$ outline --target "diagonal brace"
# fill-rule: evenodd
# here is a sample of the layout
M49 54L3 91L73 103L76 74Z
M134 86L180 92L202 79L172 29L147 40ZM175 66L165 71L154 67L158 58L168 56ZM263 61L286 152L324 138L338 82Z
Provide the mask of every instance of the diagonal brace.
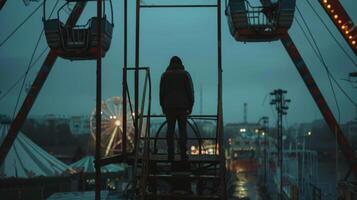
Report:
M5 159L5 158L18 134L18 133L27 117L38 95L48 76L58 57L54 50L50 50L45 60L32 85L30 90L27 95L20 109L15 118L12 122L7 134L0 147L0 166ZM66 23L67 26L74 26L78 20L83 11L87 2L83 1L76 3L76 4L69 17ZM0 0L0 7L2 2L5 2Z

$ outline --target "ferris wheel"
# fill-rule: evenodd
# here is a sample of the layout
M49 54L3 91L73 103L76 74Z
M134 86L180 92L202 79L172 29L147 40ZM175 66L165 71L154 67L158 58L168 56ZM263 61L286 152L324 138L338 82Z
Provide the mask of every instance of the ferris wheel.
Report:
M123 131L122 127L123 123L122 110L122 97L114 96L102 102L101 107L101 116L101 144L103 155L106 156L115 154L119 154L122 150L122 139ZM134 142L133 140L134 136L134 128L132 118L129 114L127 117L127 148L129 151L132 150ZM96 109L94 109L91 114L90 119L90 128L92 139L95 143L96 121Z

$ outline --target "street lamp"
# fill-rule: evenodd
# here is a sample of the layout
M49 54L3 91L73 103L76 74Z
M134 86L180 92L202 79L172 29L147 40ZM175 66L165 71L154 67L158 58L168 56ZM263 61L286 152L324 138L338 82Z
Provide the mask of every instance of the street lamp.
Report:
M307 133L301 136L297 136L296 139L296 148L298 144L298 139L301 138L303 139L302 156L302 173L306 172L305 171L305 152L306 142L305 138L311 136L313 132L309 131ZM305 190L304 181L304 174L301 181L302 183L301 191L302 189L302 193L303 195ZM299 174L298 172L297 176ZM297 148L296 149L297 151Z

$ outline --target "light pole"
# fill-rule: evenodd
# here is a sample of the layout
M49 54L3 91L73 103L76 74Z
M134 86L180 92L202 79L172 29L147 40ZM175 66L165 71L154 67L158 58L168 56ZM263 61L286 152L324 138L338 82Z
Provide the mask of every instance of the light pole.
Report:
M301 192L305 197L305 179L304 181L305 173L305 159L306 141L306 137L308 137L312 135L312 133L313 132L309 131L308 132L301 136L297 136L296 139L296 145L298 145L298 139L302 138L302 163L301 168L302 172L301 181ZM299 174L300 173L297 173L297 177ZM299 158L298 156L297 159ZM299 181L299 176L298 179ZM298 151L298 148L297 149Z
M269 131L269 117L265 116L263 116L258 120L258 124L260 124L262 121L263 123L262 129L261 127L262 132L261 136L262 136L264 141L263 150L263 154L264 172L264 179L263 177L264 186L266 186L267 180L267 138L266 133L270 132Z
M287 92L286 90L278 89L277 89L272 92L269 94L275 98L270 102L271 105L275 105L277 113L277 126L278 154L278 164L280 168L280 177L279 192L278 199L281 200L283 199L283 116L288 114L287 113L288 108L287 104L292 100L286 98L285 96Z

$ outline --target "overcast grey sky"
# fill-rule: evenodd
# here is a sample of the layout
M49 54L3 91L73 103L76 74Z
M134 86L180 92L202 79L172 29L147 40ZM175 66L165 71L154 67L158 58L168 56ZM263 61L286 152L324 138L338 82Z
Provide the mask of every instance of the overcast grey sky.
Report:
M311 96L282 45L279 41L267 43L240 43L235 41L229 32L225 16L222 16L223 80L224 122L239 122L243 120L243 103L248 101L248 120L254 122L264 115L270 116L274 123L273 113L269 103L269 98L265 98L273 89L280 88L288 90L288 97L292 100L288 114L288 123L305 122L322 118ZM158 101L158 87L160 75L165 69L172 55L177 55L181 57L186 68L192 75L196 92L196 101L194 113L199 113L199 87L203 88L203 110L205 114L213 114L216 109L217 90L216 25L216 9L160 9L142 10L141 23L141 66L151 66L153 86L153 109L155 113L161 113ZM34 115L45 114L77 115L90 114L95 106L95 61L78 61L72 62L62 59L58 59L30 114ZM41 20L42 14L40 10L4 45L0 49L0 91L5 91L25 72L38 36L43 26ZM353 99L357 100L357 89L353 89L350 83L340 80L347 77L350 72L357 70L342 52L307 5L306 0L297 0L297 4L307 20L326 60L331 72ZM123 0L114 0L114 34L111 48L103 62L103 99L121 95L121 87L123 56ZM295 21L290 31L291 35L334 113L337 117L337 110L328 81L326 73L311 49ZM39 4L34 2L26 8L21 1L8 1L0 14L0 42ZM129 0L129 28L129 65L134 66L134 52L135 16L134 1ZM341 109L341 122L353 119L356 114L356 108L336 89L339 105ZM0 114L12 114L20 87L19 83L16 88L4 99L0 103ZM357 61L356 57L349 48L320 6L315 0L311 2L350 55ZM340 0L353 20L357 23L357 2L350 0ZM91 2L80 22L85 23L91 15L95 15L95 4ZM27 83L33 80L40 66L38 63L30 72ZM47 46L43 37L37 55ZM158 0L144 0L147 4L161 2ZM194 2L216 3L214 0L198 1ZM23 91L20 105L26 95ZM176 2L190 2L176 0Z

